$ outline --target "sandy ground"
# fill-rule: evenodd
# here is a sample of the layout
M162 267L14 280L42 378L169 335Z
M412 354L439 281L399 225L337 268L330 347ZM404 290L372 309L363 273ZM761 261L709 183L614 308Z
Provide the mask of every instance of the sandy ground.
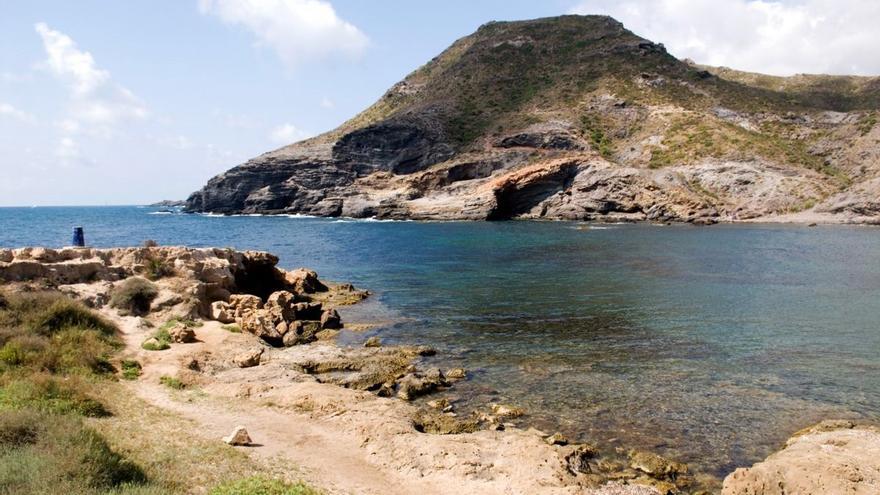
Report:
M140 380L129 384L131 392L150 404L192 420L198 425L197 435L218 441L239 425L245 426L256 445L239 448L261 463L289 465L294 476L334 493L424 495L455 493L510 494L654 494L659 492L641 485L607 485L599 487L586 475L569 473L562 460L566 447L551 447L543 441L544 433L533 430L480 431L472 434L435 435L416 432L409 419L416 408L396 398L382 398L369 393L318 382L314 377L293 369L292 363L312 356L331 355L338 350L334 343L322 342L286 349L267 348L251 335L231 333L212 320L196 329L197 343L175 344L166 351L145 351L139 346L152 330L142 325L139 319L104 313L120 325L126 346L123 356L136 358L144 365ZM258 347L265 348L261 366L241 369L230 362L237 352ZM158 383L161 376L174 376L191 385L178 392Z

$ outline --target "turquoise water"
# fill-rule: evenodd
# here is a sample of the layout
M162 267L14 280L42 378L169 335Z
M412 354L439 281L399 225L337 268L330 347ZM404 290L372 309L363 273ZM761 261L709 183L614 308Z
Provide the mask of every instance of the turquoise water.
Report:
M343 342L358 343L374 333L387 342L427 343L439 348L438 364L466 366L473 377L451 391L464 402L503 401L527 407L529 422L587 441L655 449L719 476L764 457L798 429L827 416L880 420L880 229L867 227L719 226L714 227L617 225L587 228L578 223L448 223L380 222L278 217L217 217L149 214L154 210L131 207L98 208L0 208L0 247L68 244L72 226L84 225L87 242L96 246L124 246L154 239L160 243L270 250L280 256L283 267L309 266L328 279L353 282L376 293L370 302L349 310L349 318L369 318L382 324L374 332L343 335Z

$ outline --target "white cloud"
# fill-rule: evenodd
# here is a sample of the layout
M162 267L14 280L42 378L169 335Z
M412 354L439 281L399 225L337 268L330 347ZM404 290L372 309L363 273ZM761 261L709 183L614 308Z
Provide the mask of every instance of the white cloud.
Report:
M320 105L321 107L327 109L331 109L335 107L335 102L330 99L326 97L325 97L321 100Z
M0 102L0 117L9 117L22 122L30 124L36 123L36 119L33 115L18 109L10 104L2 102Z
M795 0L787 2L767 0L582 0L571 13L611 15L636 34L666 45L670 52L681 58L690 58L700 63L779 75L789 75L797 73L826 73L875 75L880 74L880 57L875 53L880 42L880 2L869 0Z
M60 161L62 165L67 166L73 165L76 162L81 158L81 154L79 145L72 137L63 137L60 141L56 149L55 154Z
M113 134L113 126L126 120L141 119L147 116L147 110L142 102L129 90L113 82L108 71L98 68L93 56L88 52L80 50L72 39L63 33L50 28L44 23L36 23L35 29L42 39L47 58L44 65L49 72L68 85L71 93L69 105L69 115L60 125L67 133L83 128L97 135L107 136Z
M176 136L170 136L158 138L156 142L161 145L178 150L186 150L194 148L194 143L190 139L185 136L181 135Z
M288 122L271 130L269 137L271 141L280 144L288 144L311 137L311 134L296 127Z
M336 54L355 56L360 54L368 44L368 37L355 26L339 17L330 3L324 0L198 0L201 13L217 16L226 23L245 26L256 38L258 45L272 48L290 69L302 62Z

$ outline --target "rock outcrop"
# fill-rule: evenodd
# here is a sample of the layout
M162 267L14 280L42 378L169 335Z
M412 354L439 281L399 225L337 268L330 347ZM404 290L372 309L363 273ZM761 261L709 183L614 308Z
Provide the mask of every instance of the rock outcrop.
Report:
M859 427L848 421L832 421L821 423L796 434L788 441L783 449L749 468L739 468L724 480L722 495L780 495L787 494L866 495L880 493L880 430L873 427Z
M464 38L392 87L378 102L332 132L261 155L214 178L187 199L187 212L295 214L356 217L491 220L530 218L619 221L685 221L701 223L763 219L880 223L880 125L880 79L862 77L800 76L778 78L696 65L675 59L660 45L638 37L612 18L596 16L567 16L527 21L490 23Z
M151 278L159 293L148 309L178 318L201 317L214 319L226 324L237 323L240 328L275 346L288 346L311 342L322 329L341 329L342 322L338 312L324 303L344 304L364 298L366 294L347 284L332 286L319 280L315 271L303 269L288 271L277 268L278 258L265 252L175 247L141 247L104 249L82 248L48 249L44 248L0 249L0 283L33 283L61 290L98 309L108 303L114 287L136 277ZM192 328L178 323L167 330L172 343L188 343L196 339Z

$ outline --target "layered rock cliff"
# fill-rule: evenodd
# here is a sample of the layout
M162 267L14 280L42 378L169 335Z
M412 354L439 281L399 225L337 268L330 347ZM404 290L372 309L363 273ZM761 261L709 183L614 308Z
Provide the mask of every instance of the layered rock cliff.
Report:
M880 127L876 126L880 99L880 78L802 75L780 78L700 66L674 58L660 45L634 35L612 18L596 16L567 16L529 21L488 23L392 87L378 102L332 132L261 155L214 178L187 200L187 212L277 213L331 216L433 219L498 219L521 218L680 221L710 222L776 218L799 220L880 222Z

